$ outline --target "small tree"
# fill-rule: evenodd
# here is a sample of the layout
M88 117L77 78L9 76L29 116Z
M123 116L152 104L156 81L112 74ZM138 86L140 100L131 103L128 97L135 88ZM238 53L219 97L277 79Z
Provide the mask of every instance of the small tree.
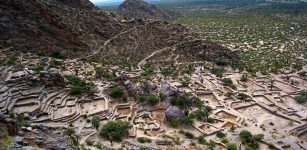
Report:
M93 116L91 120L92 125L98 130L98 129L100 122L100 117L96 116Z
M113 141L121 141L121 140L124 136L128 135L128 130L133 127L132 126L130 123L131 122L123 121L110 121L101 127L100 131L100 135L105 138L109 140L110 140L111 144L113 144Z

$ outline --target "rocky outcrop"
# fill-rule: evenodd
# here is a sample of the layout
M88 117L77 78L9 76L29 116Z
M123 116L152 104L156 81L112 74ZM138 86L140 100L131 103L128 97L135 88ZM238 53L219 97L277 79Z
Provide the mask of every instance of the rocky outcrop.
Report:
M40 77L39 77L41 82L46 85L49 86L64 86L68 84L68 82L56 68L50 68L49 70L45 72L41 72Z
M168 81L161 79L161 89L160 93L167 97L172 96L174 96L175 92L172 88L171 90L171 87L169 83L166 82Z
M183 111L179 108L176 106L172 106L170 107L166 110L165 115L168 120L179 119L184 117L185 115Z
M118 7L117 12L117 14L121 16L126 18L145 19L164 20L169 19L170 17L170 15L165 11L161 9L156 6L143 1L144 0L126 0Z

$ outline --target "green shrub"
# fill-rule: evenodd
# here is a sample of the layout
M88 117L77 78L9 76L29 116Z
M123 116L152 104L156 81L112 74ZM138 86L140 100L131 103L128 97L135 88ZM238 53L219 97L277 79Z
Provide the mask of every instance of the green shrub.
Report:
M300 93L296 98L295 96L295 99L297 102L303 104L301 103L306 103L307 101L307 91L306 90L301 92Z
M132 126L130 123L131 122L124 121L120 121L121 120L117 121L109 121L101 127L100 131L100 135L105 138L111 141L121 141L121 140L124 136L128 135L128 130L133 127Z
M244 130L240 132L240 135L239 135L242 142L243 143L248 143L252 141L253 140L253 136L252 135L249 131Z
M216 134L216 136L220 138L224 138L226 136L223 132L219 131L217 131Z
M216 65L221 66L226 66L230 64L225 60L218 60L216 63Z
M146 101L146 97L142 96L139 96L138 99L141 103L142 102Z
M144 137L138 137L137 140L139 143L150 143L153 141L151 139Z
M147 77L151 76L154 72L154 68L150 65L152 64L146 63L143 68L144 72L141 74L146 77Z
M103 148L101 143L99 142L95 144L95 147L100 150Z
M193 139L195 137L194 134L188 131L180 130L179 133L185 135L185 137L189 139Z
M258 134L254 136L254 137L256 141L261 141L263 139L264 135L265 134Z
M245 101L247 100L249 96L243 93L239 93L238 96L239 99Z
M216 143L215 142L210 140L210 142L208 146L209 149L212 150L216 147Z
M273 145L275 144L269 143L268 146L269 149L271 149L275 150L277 148Z
M236 87L233 83L233 81L229 78L223 78L222 80L224 84L225 85L231 87L232 89L236 89Z
M101 78L103 78L107 80L113 80L117 77L115 76L117 75L109 73L108 71L102 68L95 68L96 75L95 73L96 77Z
M147 100L149 104L154 105L156 105L159 101L157 97L155 95L151 94L152 95L147 96Z
M193 139L194 138L194 134L190 132L187 131L183 134L189 139Z
M65 57L61 52L57 51L53 52L52 52L50 56L54 58L60 59L64 59Z
M210 117L207 119L207 122L213 124L211 123L215 123L215 119Z
M243 144L247 144L248 148L253 149L257 149L259 148L259 144L257 140L255 138L249 131L244 130L240 132L240 138ZM258 135L258 139L261 138L262 135Z
M227 144L229 142L227 138L225 137L221 139L223 140L221 142L225 144Z
M95 95L94 94L94 91L95 87L93 83L91 82L86 82L85 80L81 80L79 77L75 76L67 76L66 78L69 82L71 86L70 87L70 94L73 95L79 95L85 93L91 96Z
M248 76L246 74L242 76L241 79L242 82L247 82L248 80Z
M237 150L237 147L235 143L228 143L227 146L227 150Z
M171 69L169 68L165 68L161 70L161 74L164 76L169 76L171 73Z
M204 138L203 136L199 136L197 139L199 144L205 145L207 142Z
M87 145L92 146L94 145L94 142L92 140L88 139L86 139L85 142Z
M111 90L109 95L114 98L121 98L122 97L124 93L122 89L119 87L113 87Z
M222 78L223 77L224 69L225 68L212 68L211 71L211 73L216 75L218 77Z
M62 65L62 62L60 61L58 61L54 59L52 59L49 63L49 68L57 68Z
M34 68L33 67L33 71L36 71L34 72L38 73L44 70L47 65L47 63L43 62L39 62L41 63L36 64Z

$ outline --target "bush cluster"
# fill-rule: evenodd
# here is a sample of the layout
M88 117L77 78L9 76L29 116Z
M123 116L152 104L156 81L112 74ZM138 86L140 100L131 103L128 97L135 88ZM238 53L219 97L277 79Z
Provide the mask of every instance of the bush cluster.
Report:
M87 82L84 80L83 80L76 76L68 76L65 78L69 81L70 87L70 94L73 95L79 95L84 93L90 95L88 96L93 96L95 91L95 87L93 83L91 82Z

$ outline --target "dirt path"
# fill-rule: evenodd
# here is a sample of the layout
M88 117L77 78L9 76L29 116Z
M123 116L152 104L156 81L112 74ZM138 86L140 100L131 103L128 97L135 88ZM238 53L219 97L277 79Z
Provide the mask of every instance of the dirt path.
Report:
M125 34L137 28L139 26L136 26L132 28L131 29L121 32L113 37L104 42L104 44L90 55L83 57L81 57L74 60L79 60L84 58L88 58L98 54L102 49L108 45L111 41L115 39L121 35ZM98 45L97 43L95 47Z
M167 49L171 47L165 47L159 50L155 51L151 54L139 62L137 66L138 66L138 67L140 70L143 64L144 66L145 61L152 57L156 54L163 51L167 50Z

